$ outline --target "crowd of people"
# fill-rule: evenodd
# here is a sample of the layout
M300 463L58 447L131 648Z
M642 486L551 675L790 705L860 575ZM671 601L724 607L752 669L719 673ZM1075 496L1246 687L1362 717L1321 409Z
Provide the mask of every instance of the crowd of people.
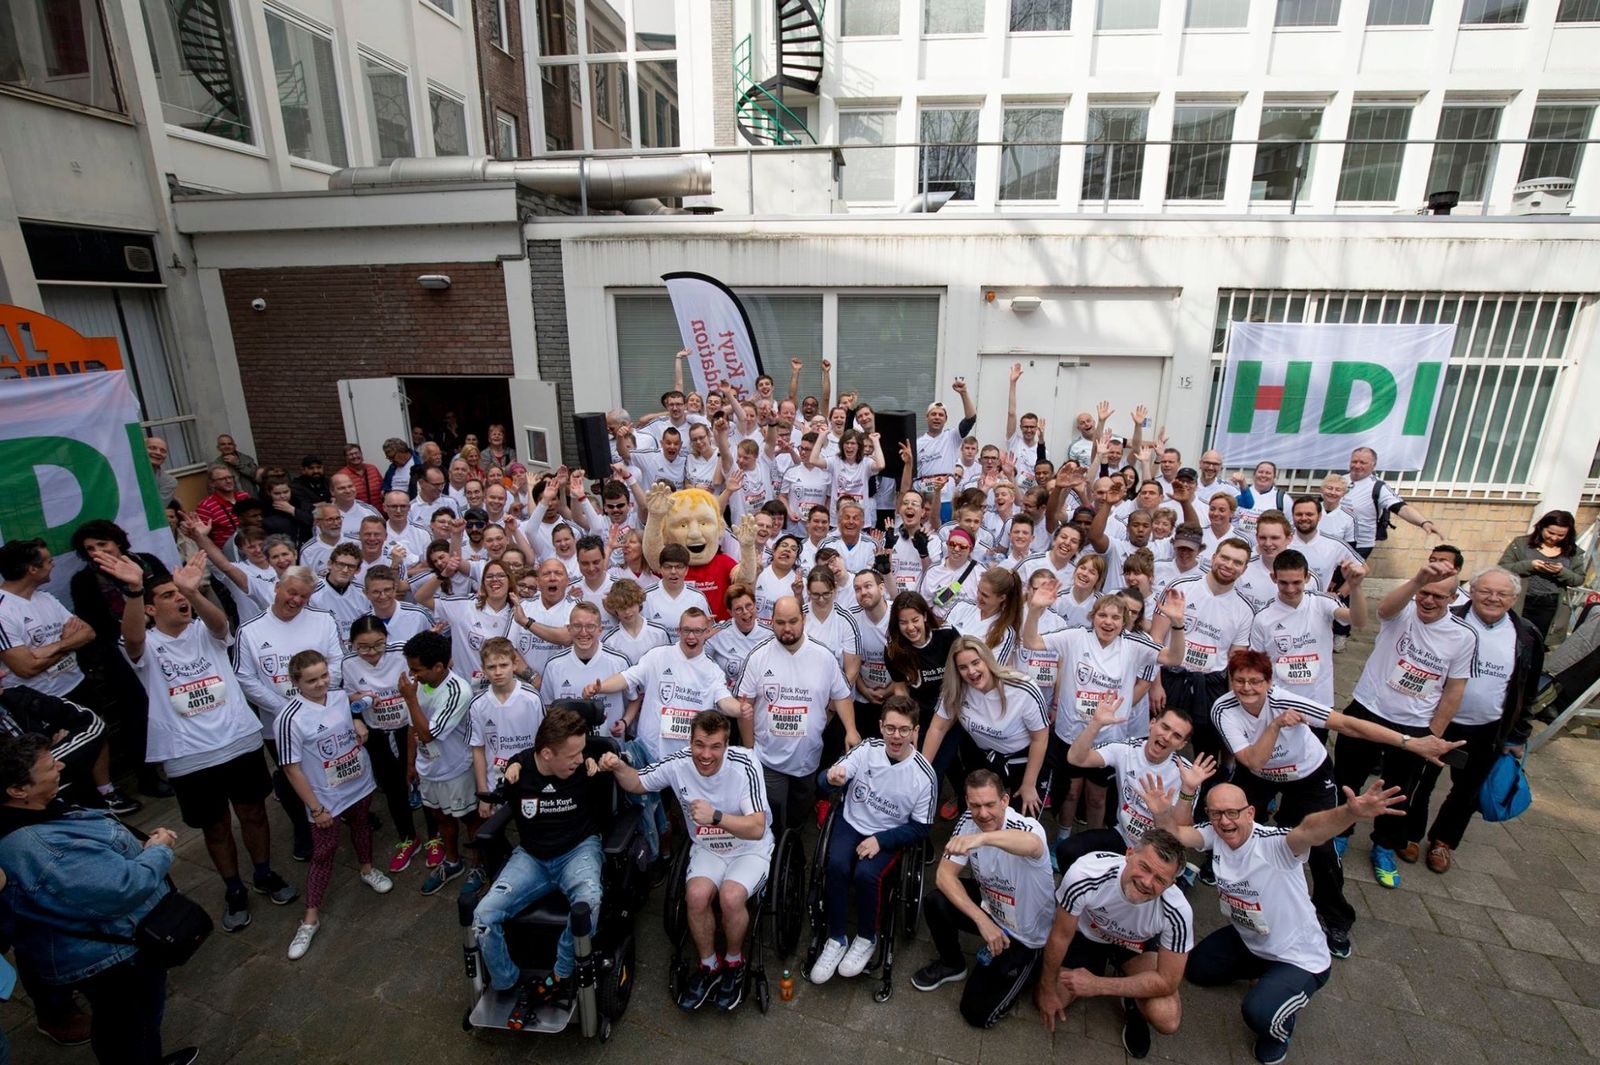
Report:
M119 745L145 796L172 796L221 880L221 930L248 929L253 895L306 908L285 953L294 962L311 952L346 831L364 888L385 895L420 858L419 892L477 894L477 926L494 987L519 991L513 1022L574 995L570 930L550 971L528 978L506 953L502 923L550 889L600 910L597 792L612 782L640 802L653 856L688 836L687 925L698 960L678 1005L735 1010L746 993L747 901L766 885L776 836L841 805L826 857L828 939L807 975L815 985L861 975L876 949L884 872L905 849L927 841L938 863L924 906L934 952L910 981L921 992L961 980L960 1014L974 1026L995 1025L1029 989L1048 1028L1085 997L1120 1001L1125 1049L1137 1058L1182 1025L1183 985L1251 983L1241 1005L1259 1062L1284 1060L1297 1017L1354 947L1342 865L1354 826L1371 821L1373 875L1399 889L1404 863L1447 874L1494 758L1527 739L1548 637L1567 625L1566 597L1587 568L1570 512L1547 512L1492 565L1438 541L1415 573L1369 604L1366 561L1397 519L1442 541L1443 530L1374 474L1379 456L1362 446L1312 493L1291 493L1273 464L1205 451L1194 469L1136 407L1125 438L1108 403L1077 415L1065 454L1049 455L1043 418L1019 408L1020 364L1011 370L1003 440L976 439L977 396L956 378L960 415L930 402L923 432L887 456L872 407L850 395L799 395L803 363L794 359L786 396L764 375L751 398L683 391L684 352L659 412L609 412L610 469L536 469L519 462L499 424L478 437L455 424L384 443L384 470L350 444L336 473L308 455L294 477L219 440L204 499L183 509L159 438L148 441L182 564L133 551L124 530L100 520L77 529L70 609L44 589L56 562L42 540L0 545L0 847L5 925L42 1031L61 1044L91 1041L101 1062L193 1062L196 1048L162 1054L164 975L135 946L137 926L168 890L174 831L135 836L118 821L141 805L113 783L111 749ZM496 787L519 794L519 847L504 870L483 869L467 846ZM1353 628L1376 633L1351 701L1335 710L1333 662ZM659 534L672 491L714 501L688 546ZM586 762L587 725L565 702L596 701L617 751ZM275 866L268 796L287 814L298 887ZM1214 889L1228 924L1196 943L1191 898ZM707 536L740 565L701 565ZM1447 767L1448 791L1430 824L1430 794Z

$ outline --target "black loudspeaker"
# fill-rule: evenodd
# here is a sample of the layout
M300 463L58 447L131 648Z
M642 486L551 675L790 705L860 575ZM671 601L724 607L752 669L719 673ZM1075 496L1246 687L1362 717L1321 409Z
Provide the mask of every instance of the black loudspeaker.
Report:
M579 460L575 465L583 468L591 480L598 480L609 476L611 463L609 434L607 428L606 415L602 412L574 413L573 418Z
M900 443L910 441L914 444L917 432L915 414L905 410L877 410L875 414L875 425L884 453L885 465L880 477L891 477L896 484L900 480L903 465L900 455Z

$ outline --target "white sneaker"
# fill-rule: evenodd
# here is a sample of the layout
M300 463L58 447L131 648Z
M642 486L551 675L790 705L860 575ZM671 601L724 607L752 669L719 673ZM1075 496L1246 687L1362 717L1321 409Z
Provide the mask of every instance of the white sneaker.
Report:
M857 935L851 942L837 970L841 977L852 978L860 975L869 963L875 950L875 941Z
M320 927L320 923L308 925L301 922L288 949L288 960L299 960L307 953L314 937Z
M809 975L810 980L815 984L823 984L834 976L846 952L846 945L831 937L826 941L820 954Z
M374 868L360 875L360 879L378 894L386 894L393 888L393 881L383 873Z

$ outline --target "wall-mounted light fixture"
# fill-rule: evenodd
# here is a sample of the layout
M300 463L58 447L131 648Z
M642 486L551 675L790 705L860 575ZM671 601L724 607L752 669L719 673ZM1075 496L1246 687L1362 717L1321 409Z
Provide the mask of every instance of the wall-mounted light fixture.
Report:
M1010 307L1014 314L1029 314L1038 310L1042 302L1040 298L1035 296L1016 296L1011 299Z
M451 288L452 280L448 275L438 274L425 274L417 277L417 282L421 287L431 290L444 290Z

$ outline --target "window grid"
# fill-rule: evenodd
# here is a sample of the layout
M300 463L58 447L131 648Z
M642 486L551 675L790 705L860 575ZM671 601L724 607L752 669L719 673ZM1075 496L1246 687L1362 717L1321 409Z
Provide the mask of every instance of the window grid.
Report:
M335 167L348 165L345 131L338 89L339 75L331 39L269 8L264 11L279 103L289 155Z
M1334 26L1338 24L1340 4L1338 0L1278 0L1276 8L1275 25L1281 27L1320 26Z
M1412 108L1408 105L1358 105L1352 109L1337 195L1339 202L1392 202L1396 199L1405 147L1403 143L1361 143L1368 138L1374 141L1403 141L1407 139Z
M411 108L407 74L364 54L362 60L364 78L367 90L369 113L369 129L378 163L415 155Z
M1070 29L1072 9L1071 0L1011 0L1009 28L1010 32L1064 32Z
M1235 114L1233 105L1179 105L1175 111L1170 162L1167 178L1166 199L1171 200L1224 200L1228 166L1230 158Z
M1423 496L1523 499L1538 495L1529 480L1539 448L1547 442L1545 420L1563 374L1574 362L1567 349L1577 314L1593 300L1579 294L1521 294L1509 293L1226 290L1219 292L1213 347L1213 376L1205 439L1212 440L1221 400L1220 389L1229 325L1232 321L1296 322L1453 323L1458 327L1425 465L1421 471L1379 473L1392 486ZM1309 487L1318 483L1328 470L1285 470L1282 477L1292 485Z
M1001 181L999 197L1002 201L1053 201L1057 199L1061 151L1060 145L1063 113L1061 107L1007 107L1004 112L1003 133L1004 146L1001 158Z
M1600 21L1600 0L1561 0L1561 4L1558 10L1556 18L1556 23L1577 22L1591 22Z
M977 109L923 109L920 122L922 146L919 161L919 192L953 191L955 200L973 200L975 184L979 114Z
M468 154L468 138L465 107L463 100L430 86L429 93L430 114L435 156L460 156Z
M1526 0L1465 0L1461 20L1462 25L1517 24L1525 22Z
M1432 0L1370 0L1367 18L1367 26L1396 26L1427 25L1431 22L1432 10Z
M1141 199L1148 118L1148 109L1141 107L1090 107L1086 140L1105 144L1090 143L1085 146L1085 155L1082 198L1086 200L1106 200L1135 201ZM1111 169L1109 195L1107 191L1107 163Z
M1485 186L1497 156L1498 146L1496 139L1502 108L1494 105L1455 105L1442 108L1436 141L1455 141L1468 143L1435 143L1425 193L1455 189L1463 202L1482 201L1490 190Z
M1567 105L1547 104L1536 107L1528 136L1530 140L1548 140L1556 143L1526 145L1519 181L1548 177L1564 177L1576 180L1586 146L1583 141L1587 138L1595 110L1594 105Z
M1299 200L1310 183L1316 148L1313 143L1319 134L1323 111L1321 107L1267 107L1263 109L1258 141L1282 142L1257 146L1251 198L1268 201Z

